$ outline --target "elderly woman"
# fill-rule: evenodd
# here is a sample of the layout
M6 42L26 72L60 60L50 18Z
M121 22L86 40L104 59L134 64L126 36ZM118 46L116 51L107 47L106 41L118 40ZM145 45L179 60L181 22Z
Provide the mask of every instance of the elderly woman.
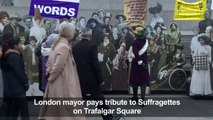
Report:
M63 99L69 98L73 99L78 98L82 98L80 86L79 79L74 58L73 57L71 48L69 44L73 37L75 32L75 28L74 25L66 21L65 21L60 24L59 29L59 35L58 40L57 38L54 44L53 43L52 51L50 54L47 64L47 73L48 81L45 92L44 99L52 98ZM85 118L83 117L77 117L73 115L73 117L68 117L72 112L70 111L74 108L71 106L69 107L61 105L62 106L56 106L56 109L54 109L50 106L43 106L43 109L41 109L40 114L41 118L47 120L85 120ZM52 115L58 116L56 117L48 117ZM68 116L66 117L61 117L63 116Z
M206 42L209 38L205 34L201 34L200 36L199 34L198 41L200 42L200 46L198 48L197 46L193 55L193 65L194 63L193 71L190 88L190 95L208 95L212 93L210 77L210 69L209 65L211 62L211 47L206 44Z
M3 30L5 25L8 23L9 15L6 11L1 11L0 14L0 34L1 34Z

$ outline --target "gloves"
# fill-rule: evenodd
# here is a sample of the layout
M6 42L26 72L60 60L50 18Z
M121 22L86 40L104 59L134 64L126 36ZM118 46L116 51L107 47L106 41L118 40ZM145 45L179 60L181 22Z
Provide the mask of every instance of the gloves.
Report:
M142 65L143 61L141 59L139 62L138 60L138 65Z
M142 67L143 69L148 70L148 68L147 64L143 63L143 61L141 59L139 62L138 60L138 65Z

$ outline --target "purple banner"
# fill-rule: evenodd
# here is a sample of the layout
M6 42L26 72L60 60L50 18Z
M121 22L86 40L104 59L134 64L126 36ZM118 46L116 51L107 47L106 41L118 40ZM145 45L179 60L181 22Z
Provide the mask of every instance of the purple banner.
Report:
M40 12L42 17L57 18L66 18L77 17L78 13L78 11L80 0L31 0L30 11L29 10L29 15L34 16L34 14L35 8L39 8Z

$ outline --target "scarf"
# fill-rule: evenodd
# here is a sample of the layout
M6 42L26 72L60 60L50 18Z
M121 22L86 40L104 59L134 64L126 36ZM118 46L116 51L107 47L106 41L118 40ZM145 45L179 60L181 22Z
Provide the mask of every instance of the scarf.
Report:
M36 65L35 54L35 48L30 45L29 47L31 48L32 54L32 65Z
M51 48L46 48L42 47L41 50L42 55L46 57L47 55L48 57L51 51Z

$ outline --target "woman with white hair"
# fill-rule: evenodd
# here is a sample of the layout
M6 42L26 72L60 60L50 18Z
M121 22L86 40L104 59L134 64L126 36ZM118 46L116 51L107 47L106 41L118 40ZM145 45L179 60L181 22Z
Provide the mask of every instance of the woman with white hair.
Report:
M66 21L65 21L60 24L59 29L59 36L56 40L52 47L52 51L50 54L47 64L47 78L48 82L46 88L44 98L44 100L50 100L50 98L54 98L58 100L82 98L80 86L79 79L76 67L76 64L72 54L72 51L70 45L72 39L75 33L75 28L73 24ZM52 106L44 105L40 112L40 115L42 119L49 120L85 120L85 117L78 117L71 113L74 108L75 107L71 106L67 107L66 105L60 105L56 106ZM77 108L80 106L76 106L75 109ZM63 101L60 102L63 103Z

